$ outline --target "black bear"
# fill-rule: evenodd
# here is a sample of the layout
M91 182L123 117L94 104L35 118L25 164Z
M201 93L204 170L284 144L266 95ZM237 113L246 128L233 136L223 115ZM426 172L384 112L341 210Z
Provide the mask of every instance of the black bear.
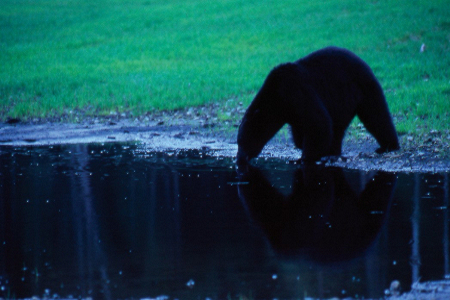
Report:
M302 161L316 161L325 156L337 156L341 154L342 141L346 130L353 118L357 115L366 128L375 138L380 146L375 152L380 153L399 149L398 137L388 108L382 88L368 65L353 53L345 49L334 47L328 47L317 51L295 62L283 64L276 67L270 72L261 88L248 108L242 120L237 137L238 147L237 160L238 164L247 162L251 159L258 156L265 145L281 128L286 123L290 125L295 146L302 150Z

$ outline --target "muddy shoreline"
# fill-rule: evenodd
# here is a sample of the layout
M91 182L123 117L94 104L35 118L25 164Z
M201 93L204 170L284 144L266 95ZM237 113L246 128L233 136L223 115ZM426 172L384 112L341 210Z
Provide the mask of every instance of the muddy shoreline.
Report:
M211 155L231 157L235 157L237 149L236 138L237 124L222 123L207 116L190 118L185 116L186 112L178 117L162 115L158 117L134 119L113 117L105 118L88 118L76 123L45 121L33 122L4 123L0 124L0 146L37 146L63 144L123 142L136 142L144 144L150 151L163 151L181 149L199 149ZM431 133L424 137L400 136L401 150L395 152L379 155L374 152L377 147L375 140L362 129L358 132L353 131L345 137L342 157L326 164L352 169L369 170L381 170L393 172L450 172L450 133ZM262 157L276 157L288 160L296 160L300 158L302 152L295 148L289 134L277 135L263 150Z

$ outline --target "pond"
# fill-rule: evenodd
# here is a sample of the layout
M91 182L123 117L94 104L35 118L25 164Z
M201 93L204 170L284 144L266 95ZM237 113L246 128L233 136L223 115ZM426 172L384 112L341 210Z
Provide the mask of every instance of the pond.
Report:
M294 162L275 159L258 159L245 174L238 176L232 158L209 156L199 151L171 151L157 153L147 150L144 145L122 144L82 144L45 147L0 147L0 298L44 297L110 299L244 299L356 298L381 298L395 279L406 290L416 281L439 280L450 276L449 227L449 174L396 174L373 171L367 172L317 166L303 168Z

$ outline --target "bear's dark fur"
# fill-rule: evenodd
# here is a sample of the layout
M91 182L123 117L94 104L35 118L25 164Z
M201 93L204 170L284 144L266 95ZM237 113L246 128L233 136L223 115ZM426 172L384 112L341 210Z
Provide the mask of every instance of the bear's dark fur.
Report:
M380 153L399 149L398 137L381 87L370 68L364 61L348 50L334 47L329 47L317 51L293 63L282 64L272 70L243 117L238 134L238 163L244 163L259 155L266 143L287 123L291 126L293 138L295 145L302 150L302 160L309 161L316 161L325 156L337 156L341 154L342 141L346 130L353 118L357 115L366 128L375 138L380 146L375 152Z

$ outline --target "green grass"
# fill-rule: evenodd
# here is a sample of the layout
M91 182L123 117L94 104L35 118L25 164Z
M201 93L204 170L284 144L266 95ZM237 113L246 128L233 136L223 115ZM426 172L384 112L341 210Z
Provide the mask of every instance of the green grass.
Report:
M221 0L217 1L195 0L178 1L138 0L134 1L116 0L2 0L0 7L0 121L10 117L28 118L57 116L77 109L91 115L108 114L112 111L129 111L139 114L158 109L174 109L231 99L248 105L272 67L282 62L292 61L324 46L335 45L350 49L369 63L382 84L400 132L434 129L448 130L450 122L450 1L421 1L407 0L363 1L345 0L313 1ZM419 51L422 44L426 45L425 53Z

